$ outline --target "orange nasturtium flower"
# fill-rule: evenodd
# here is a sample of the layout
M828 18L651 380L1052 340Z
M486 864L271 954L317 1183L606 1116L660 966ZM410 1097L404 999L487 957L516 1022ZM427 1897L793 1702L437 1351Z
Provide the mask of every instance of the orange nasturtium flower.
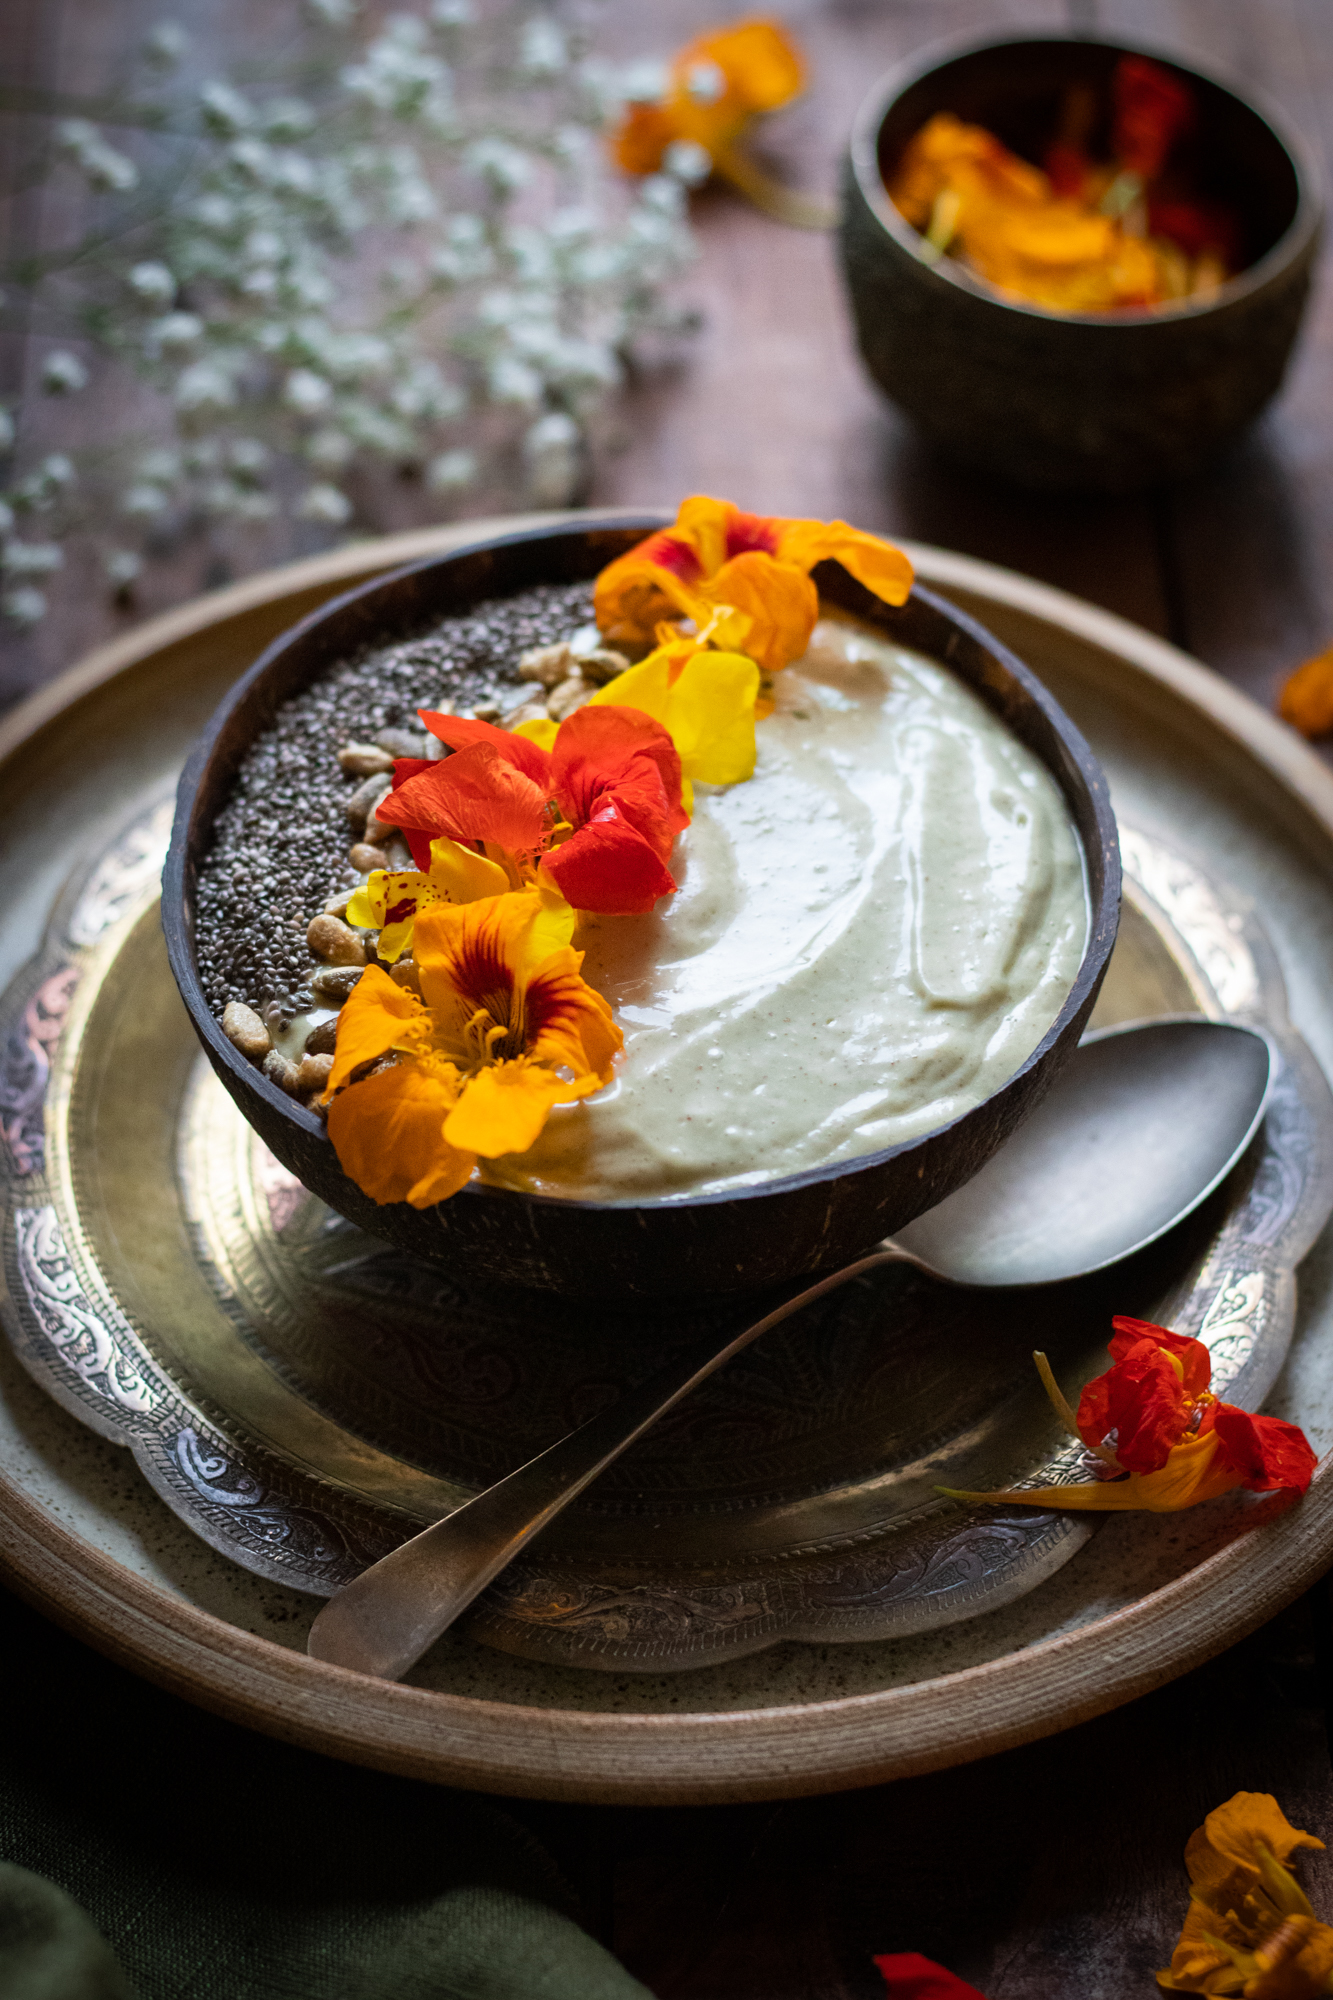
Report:
M669 168L687 181L701 182L714 171L767 211L798 226L831 227L837 216L823 205L778 185L750 160L739 143L752 118L785 105L805 88L805 68L800 52L779 24L765 19L755 19L698 37L673 57L659 94L652 101L631 101L609 142L614 161L625 173L641 176Z
M1323 1849L1324 1842L1292 1827L1271 1795L1240 1792L1210 1814L1186 1844L1185 1859L1191 1886L1188 1912L1169 1967L1157 1974L1159 1986L1169 1991L1242 1997L1246 2000L1314 2000L1333 1991L1333 1929L1319 1922L1288 1866L1297 1848Z
M1116 1317L1110 1349L1116 1365L1085 1386L1075 1416L1056 1385L1043 1353L1034 1356L1052 1402L1072 1433L1123 1477L1077 1484L977 1493L940 1488L962 1500L1092 1511L1177 1511L1240 1487L1256 1492L1284 1490L1305 1493L1317 1460L1302 1430L1282 1419L1249 1413L1217 1399L1210 1391L1211 1357L1202 1342L1132 1318Z
M478 1158L525 1151L534 1143L554 1106L587 1096L611 1081L613 1059L624 1043L606 1000L580 977L582 955L569 948L575 920L573 909L548 891L533 887L458 904L432 903L415 920L414 961L421 998L374 965L364 971L339 1015L335 1056L326 1096L329 1135L344 1171L378 1204L405 1201L420 1209L451 1197L468 1181ZM392 1064L357 1075L390 1055Z
M594 609L599 627L608 640L640 644L652 639L662 621L689 619L721 649L733 649L755 660L763 672L775 672L805 652L818 615L818 593L809 573L821 560L834 559L883 602L898 606L906 601L914 578L910 559L893 545L845 523L757 516L705 495L683 501L675 524L650 536L600 572L594 590Z
M1282 688L1278 704L1280 716L1308 738L1318 738L1333 732L1333 645L1305 662L1291 674Z

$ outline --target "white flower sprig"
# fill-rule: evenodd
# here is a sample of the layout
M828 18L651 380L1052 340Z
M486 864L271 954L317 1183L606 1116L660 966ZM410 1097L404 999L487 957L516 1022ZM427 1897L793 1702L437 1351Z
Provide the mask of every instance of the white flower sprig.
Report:
M45 264L31 258L16 276L44 307L35 324L65 328L41 360L41 384L50 397L75 397L88 385L92 355L110 355L157 391L155 435L100 444L86 465L15 436L12 418L0 409L0 458L11 470L0 490L0 606L14 622L33 623L47 608L39 583L62 565L62 542L83 534L98 541L110 587L125 590L147 554L201 525L234 532L282 513L340 531L364 519L376 468L416 476L431 515L458 506L470 487L506 481L535 505L567 504L586 484L590 419L619 383L635 335L686 327L663 293L693 254L682 183L663 175L627 185L611 172L600 137L622 98L615 79L556 8L516 3L475 18L466 0L436 0L427 12L395 14L370 38L356 37L353 0L309 0L316 89L207 80L127 105L123 129L142 137L113 145L95 122L74 117L54 125L55 152L108 209L84 245ZM188 50L183 30L164 22L149 37L145 65L170 71Z

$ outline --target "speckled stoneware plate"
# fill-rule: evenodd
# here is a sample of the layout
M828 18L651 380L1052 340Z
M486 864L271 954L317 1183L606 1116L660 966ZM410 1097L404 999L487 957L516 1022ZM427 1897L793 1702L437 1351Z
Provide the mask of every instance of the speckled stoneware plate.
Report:
M397 1688L309 1662L299 1650L321 1591L596 1407L628 1376L615 1316L514 1297L469 1298L334 1219L274 1166L201 1066L163 960L153 907L166 787L185 734L284 616L444 535L354 553L255 583L147 634L108 674L94 664L5 768L17 842L32 841L34 895L4 917L12 964L48 909L48 934L4 1002L8 1322L27 1375L6 1356L0 1388L0 1518L9 1573L80 1631L198 1700L331 1751L454 1782L553 1796L678 1800L797 1793L956 1761L1094 1713L1195 1662L1268 1614L1333 1558L1333 1515L1322 1470L1299 1509L1229 1499L1168 1522L1119 1518L1100 1527L1024 1510L971 1516L934 1498L934 1484L1076 1476L1027 1374L1036 1335L1072 1385L1100 1367L1108 1313L1127 1309L1201 1333L1231 1398L1299 1418L1322 1450L1333 1400L1323 1255L1292 1276L1333 1199L1328 1091L1307 1042L1328 1062L1333 782L1301 745L1181 656L1101 613L985 566L921 550L921 570L1025 653L1091 736L1117 791L1132 895L1098 1019L1193 1010L1265 1021L1287 1061L1261 1146L1187 1233L1096 1285L982 1303L891 1272L830 1302L818 1324L786 1328L687 1407ZM66 813L35 819L25 791L55 775ZM665 1314L653 1337L665 1344L690 1330ZM75 865L52 913L48 882Z

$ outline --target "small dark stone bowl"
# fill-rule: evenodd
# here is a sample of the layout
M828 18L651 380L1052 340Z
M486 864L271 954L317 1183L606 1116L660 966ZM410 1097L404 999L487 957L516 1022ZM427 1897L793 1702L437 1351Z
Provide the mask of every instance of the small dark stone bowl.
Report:
M204 1049L226 1089L278 1159L321 1199L357 1224L409 1252L449 1263L459 1275L586 1296L657 1298L745 1291L841 1264L958 1188L986 1161L1035 1103L1075 1046L1095 1000L1116 934L1120 885L1118 840L1104 776L1080 734L1029 670L973 621L921 588L897 611L882 605L833 562L815 572L821 595L880 626L891 638L947 662L1050 768L1066 797L1086 853L1092 912L1090 936L1078 975L1057 1018L1020 1070L988 1100L945 1127L893 1149L726 1194L621 1204L547 1198L471 1183L450 1201L422 1211L405 1204L377 1206L343 1172L320 1119L279 1090L224 1037L205 999L196 965L195 875L243 756L285 700L360 649L405 637L479 601L546 583L588 579L663 520L620 515L495 536L368 583L315 612L274 643L228 694L184 769L163 889L163 922L171 966Z
M1120 493L1191 475L1263 408L1281 384L1307 297L1323 219L1318 174L1307 148L1278 112L1238 86L1157 53L1112 42L1035 36L950 45L900 66L877 84L856 118L845 167L842 258L860 350L871 375L934 444L958 463L1031 490ZM1111 69L1124 53L1146 53L1182 75L1195 92L1199 119L1189 144L1199 190L1234 205L1242 220L1246 265L1210 300L1154 310L1065 316L995 293L952 258L922 262L919 237L891 202L885 184L908 140L939 110L983 124L1021 155L1037 161L1054 128L1062 92L1073 82L1092 83L1105 103Z

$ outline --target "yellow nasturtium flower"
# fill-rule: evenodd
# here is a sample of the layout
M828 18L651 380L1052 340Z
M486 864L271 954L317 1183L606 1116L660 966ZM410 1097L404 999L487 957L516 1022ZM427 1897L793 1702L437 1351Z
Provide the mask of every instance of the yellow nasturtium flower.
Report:
M1333 1929L1319 1922L1288 1866L1298 1848L1322 1849L1324 1842L1291 1826L1272 1795L1241 1792L1211 1813L1186 1843L1185 1860L1191 1883L1191 1903L1169 1967L1156 1975L1163 1990L1242 1997L1246 2000L1315 2000L1333 1990Z
M437 902L464 904L505 893L513 886L504 867L446 837L431 842L429 872L375 870L349 900L345 919L352 926L379 931L376 953L384 963L395 964L412 943L416 917L421 910Z

